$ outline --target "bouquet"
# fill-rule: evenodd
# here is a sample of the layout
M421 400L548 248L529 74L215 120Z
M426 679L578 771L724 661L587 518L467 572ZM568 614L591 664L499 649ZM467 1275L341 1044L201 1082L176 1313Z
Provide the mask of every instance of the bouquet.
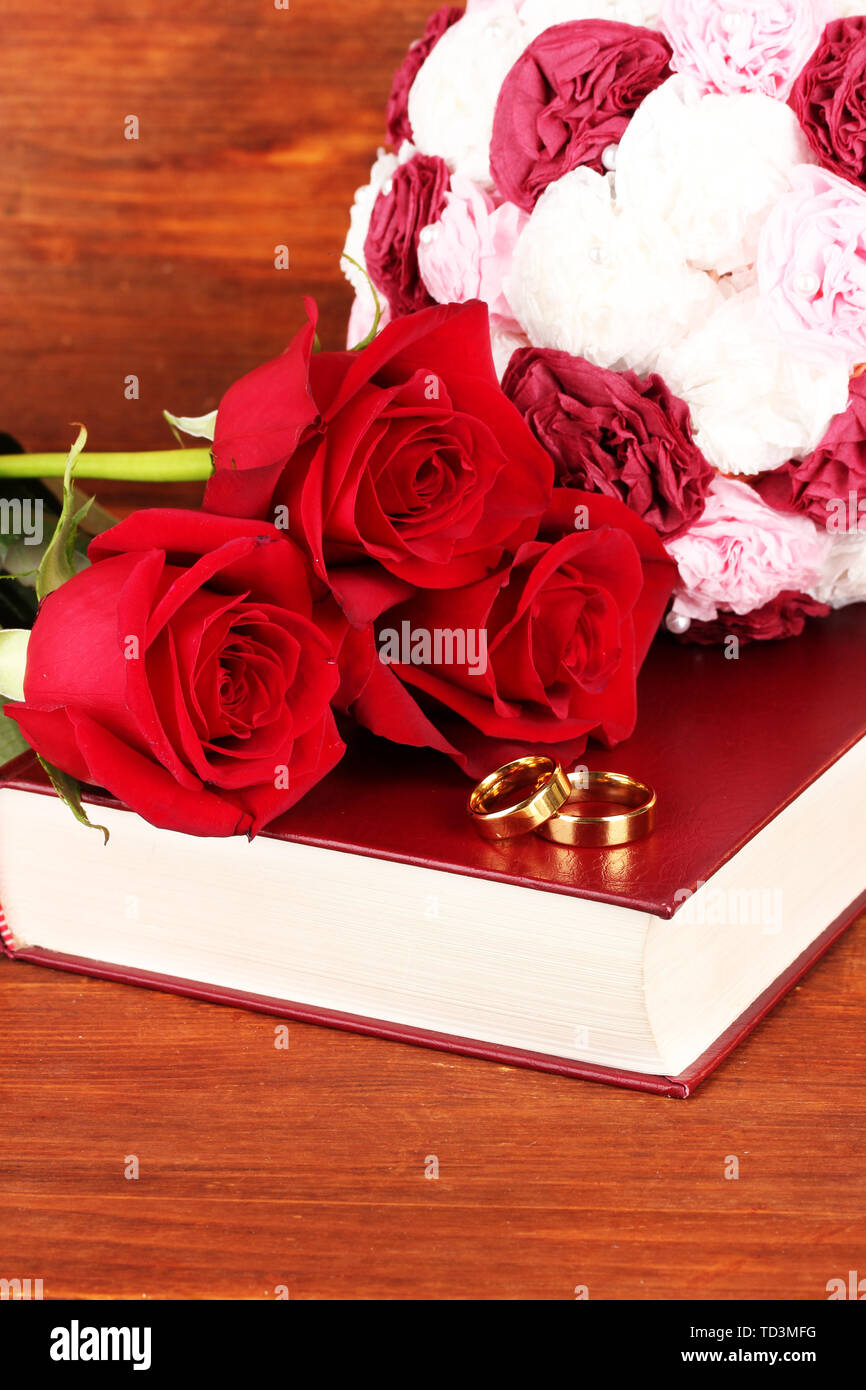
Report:
M321 351L313 302L307 301L307 321L283 354L232 385L211 418L168 418L176 430L208 439L209 445L140 456L91 455L83 428L68 456L0 457L0 480L63 473L63 508L51 537L40 544L30 508L6 506L2 550L6 612L34 600L35 621L0 630L0 692L11 701L5 708L75 814L88 824L80 784L100 786L157 826L202 836L256 835L301 799L341 759L352 722L398 744L438 749L474 777L533 747L574 762L591 734L612 745L631 734L636 720L636 677L670 599L676 570L655 530L617 497L555 485L554 461L496 380L487 310L482 302L430 307L391 323L357 351ZM77 490L83 479L105 477L140 479L208 479L202 510L144 509L115 524L104 516L93 526L91 503ZM85 551L81 526L96 532Z
M397 72L387 108L387 140L354 204L343 266L357 293L349 328L350 345L375 329L368 275L383 303L378 328L438 304L481 299L489 308L493 355L504 392L553 461L556 486L620 501L654 530L679 572L666 626L686 641L745 641L798 635L809 618L866 598L866 17L860 0L471 0L464 12L450 5L437 11Z

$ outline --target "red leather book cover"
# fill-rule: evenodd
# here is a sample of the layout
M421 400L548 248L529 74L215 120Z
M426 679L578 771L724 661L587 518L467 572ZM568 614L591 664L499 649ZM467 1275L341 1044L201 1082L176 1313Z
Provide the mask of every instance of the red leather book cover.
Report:
M659 827L650 839L619 849L565 853L536 836L494 845L474 835L465 811L468 782L440 755L390 746L368 736L357 737L342 765L267 833L278 838L607 902L670 919L678 906L677 894L707 880L866 733L866 605L857 605L809 627L801 639L742 647L738 659L727 660L722 649L680 646L662 637L654 646L640 679L640 719L634 737L610 752L592 747L584 760L589 767L622 771L654 786L659 794ZM192 982L131 973L117 967L31 950L16 953L18 958L233 1004L298 1019L679 1097L687 1097L866 907L866 890L687 1073L675 1078L646 1076L530 1054L222 990ZM4 770L4 782L48 795L51 788L34 759L27 754ZM114 804L96 791L88 800Z

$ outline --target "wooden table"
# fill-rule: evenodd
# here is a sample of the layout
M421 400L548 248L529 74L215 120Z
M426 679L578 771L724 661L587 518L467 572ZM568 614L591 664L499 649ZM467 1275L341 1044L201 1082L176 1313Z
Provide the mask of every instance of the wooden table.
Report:
M592 1299L824 1298L828 1279L866 1268L863 1054L866 934L861 922L692 1101L666 1101L292 1024L289 1051L276 1050L269 1018L3 962L0 967L3 1064L0 1073L0 1277L43 1278L45 1296L269 1299L284 1285L292 1298L571 1299L585 1285ZM349 298L336 270L348 206L379 138L389 74L434 0L292 0L288 13L263 0L144 1L120 19L110 3L4 0L4 40L0 53L0 126L4 133L0 206L0 424L31 449L63 449L71 438L69 420L86 421L94 448L157 447L167 442L161 407L192 414L212 408L232 378L281 350L299 322L301 292L319 297L326 345L340 344ZM140 488L102 490L121 510L145 500ZM273 269L274 246L290 246L291 270ZM140 140L123 139L124 117L139 115ZM140 377L139 400L124 399L126 375ZM739 1180L725 1180L729 1155L739 1158ZM429 1155L439 1158L439 1180L424 1177ZM140 1178L123 1176L130 1155L139 1158Z
M571 1299L582 1284L592 1299L824 1299L827 1280L865 1267L863 1021L866 1004L866 923L860 923L689 1102L666 1100L293 1024L287 1051L274 1048L276 1019L6 962L0 964L0 1009L5 1045L0 1152L2 1274L43 1278L46 1296L267 1299L283 1284L295 1299ZM123 1176L130 1155L140 1160L138 1181ZM731 1154L739 1158L739 1180L724 1178ZM439 1180L424 1177L430 1155L439 1158Z

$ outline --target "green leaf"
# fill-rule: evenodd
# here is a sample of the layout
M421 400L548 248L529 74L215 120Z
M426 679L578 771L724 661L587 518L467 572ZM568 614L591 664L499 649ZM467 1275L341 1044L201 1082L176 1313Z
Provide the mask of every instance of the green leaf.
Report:
M10 700L19 701L24 700L24 678L30 631L26 629L0 629L0 697Z
M359 270L366 280L375 303L375 316L373 325L367 336L351 350L358 353L371 344L377 336L383 312L382 305L375 287L365 267L358 262L352 257L344 253L342 257Z
M15 721L0 713L0 768L26 750L28 746L22 737Z
M183 444L182 435L206 439L212 443L214 439L217 414L216 410L199 417L183 417L174 415L167 410L163 410L163 415L178 443Z
M86 445L87 432L84 426L79 426L79 433L66 459L63 483L63 504L59 521L39 567L36 586L37 596L40 602L74 576L76 569L74 558L75 540L78 526L89 510L93 500L89 498L77 511L72 476L76 461Z
M39 761L50 779L55 791L59 798L71 811L78 822L89 828L101 831L104 836L104 844L108 844L110 836L107 828L101 825L97 825L90 821L82 805L80 785L76 780L39 757Z

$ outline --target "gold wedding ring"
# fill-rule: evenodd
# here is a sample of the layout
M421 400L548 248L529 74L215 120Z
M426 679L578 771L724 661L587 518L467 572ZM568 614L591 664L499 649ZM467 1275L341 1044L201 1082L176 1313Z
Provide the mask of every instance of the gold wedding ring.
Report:
M573 794L571 782L558 762L549 756L526 756L505 765L479 783L469 798L468 809L476 829L483 838L491 840L504 840L527 834L539 828L559 811Z
M631 843L652 833L656 823L657 796L651 788L624 775L610 772L588 772L584 769L571 774L569 779L571 790L568 802L560 811L536 827L538 834L557 844L583 848L609 847ZM625 806L627 810L606 815L583 816L576 808L582 803L610 803Z

